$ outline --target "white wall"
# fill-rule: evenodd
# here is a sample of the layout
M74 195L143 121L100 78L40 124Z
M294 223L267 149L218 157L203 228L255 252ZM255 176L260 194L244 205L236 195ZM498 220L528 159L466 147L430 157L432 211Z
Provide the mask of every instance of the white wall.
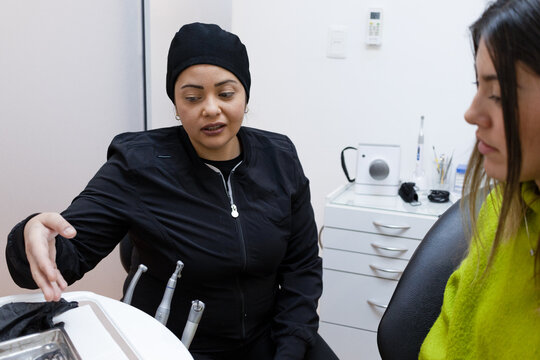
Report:
M467 0L445 1L419 0L401 1L379 0L366 1L326 0L271 1L233 0L232 29L247 46L251 64L252 86L247 125L285 133L295 142L306 173L311 181L312 197L318 224L322 225L324 198L331 191L346 182L340 164L339 156L342 148L362 142L367 143L400 144L402 153L401 176L405 181L413 171L420 116L425 115L425 145L427 158L433 159L432 145L442 152L455 151L455 163L466 162L474 140L474 130L464 122L463 115L475 91L473 61L467 28L486 6L484 0ZM382 7L384 14L383 41L381 48L369 48L364 44L368 7ZM335 25L348 28L346 59L326 58L328 28Z
M170 40L181 24L195 21L214 22L238 34L247 47L250 58L253 83L247 125L285 133L295 141L306 172L312 183L312 196L318 224L322 224L324 196L345 182L339 163L339 153L343 147L361 142L401 144L402 149L402 178L407 179L413 168L420 114L425 115L426 150L435 145L441 152L455 150L456 163L465 161L474 138L473 130L461 120L474 92L474 72L467 27L484 8L484 0L458 0L451 2L420 0L401 2L382 0L365 1L277 0L270 2L246 0L202 0L197 2L162 0L147 2L148 90L150 128L174 125L174 112L165 91L165 73L166 55ZM5 248L5 236L16 222L35 211L62 210L83 187L105 159L106 147L115 133L142 128L142 118L140 1L97 0L81 2L66 0L3 0L0 11L0 117L3 126L0 135L0 231L0 248ZM94 279L92 284L80 283L79 288L94 290L95 286L103 286L103 294L118 298L123 274L116 253L98 266L106 270L89 273L84 280ZM382 7L384 11L383 45L377 49L367 48L364 43L368 7ZM328 28L334 24L348 28L347 59L328 59L326 53ZM0 295L19 292L7 274L4 257L0 257Z
M4 0L0 5L0 119L2 126L0 141L0 247L4 255L7 234L16 223L34 212L63 210L82 189L105 160L107 146L116 133L143 129L142 48L142 20L139 0L121 1L100 0L84 1L58 0ZM126 273L120 265L119 256L116 250L91 272L69 290L88 290L116 298L121 297L121 289ZM11 281L3 254L0 258L0 296L24 292Z
M231 30L232 6L232 0L200 0L194 1L160 0L158 1L146 1L146 30L147 89L148 129L172 126L176 125L174 106L166 94L166 69L168 49L174 35L182 25L194 22L216 23L226 30Z

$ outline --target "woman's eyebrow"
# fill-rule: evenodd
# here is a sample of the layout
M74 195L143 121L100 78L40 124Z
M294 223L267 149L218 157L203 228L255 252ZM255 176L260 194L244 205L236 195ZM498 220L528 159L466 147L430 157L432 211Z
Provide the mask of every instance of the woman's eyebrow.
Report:
M495 74L490 74L486 75L482 75L481 77L483 81L488 82L493 81L497 81L498 79L497 75Z
M199 85L190 84L186 84L181 87L181 89L188 88L204 89L204 87Z
M217 87L221 86L227 83L238 83L234 80L230 79L229 80L225 80L217 83L213 86Z

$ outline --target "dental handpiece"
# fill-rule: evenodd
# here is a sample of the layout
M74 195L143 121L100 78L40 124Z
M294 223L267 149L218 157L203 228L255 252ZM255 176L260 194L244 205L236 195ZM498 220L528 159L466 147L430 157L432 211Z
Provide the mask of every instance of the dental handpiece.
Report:
M170 310L170 306L177 281L177 278L180 278L182 269L184 265L182 261L178 260L177 263L176 268L174 272L169 279L161 302L155 314L155 318L163 324L166 325L169 316Z
M199 300L193 300L192 304L184 330L181 339L181 341L188 350L189 348L194 336L203 313L205 308L205 303Z
M128 288L124 297L123 302L127 304L131 304L132 297L137 283L138 282L141 275L143 273L147 271L147 267L145 265L141 264L140 264L134 276L130 282Z

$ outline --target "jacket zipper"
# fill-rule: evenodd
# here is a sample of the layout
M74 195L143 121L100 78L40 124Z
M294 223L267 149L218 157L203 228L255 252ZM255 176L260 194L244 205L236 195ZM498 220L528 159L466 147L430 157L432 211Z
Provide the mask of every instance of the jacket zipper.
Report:
M247 252L245 242L243 235L242 229L240 225L239 214L236 204L234 202L231 183L231 179L234 173L235 169L239 166L241 162L240 162L231 170L227 183L225 180L223 175L220 170L209 164L205 164L219 174L222 180L223 186L224 184L225 191L230 203L231 212L231 216L235 219L235 223L237 227L238 232L242 250L242 270L245 271L247 264ZM238 291L240 296L241 304L241 310L242 338L246 339L245 322L246 315L245 310L245 300L244 293L242 287L240 283L240 279L238 276L236 280Z

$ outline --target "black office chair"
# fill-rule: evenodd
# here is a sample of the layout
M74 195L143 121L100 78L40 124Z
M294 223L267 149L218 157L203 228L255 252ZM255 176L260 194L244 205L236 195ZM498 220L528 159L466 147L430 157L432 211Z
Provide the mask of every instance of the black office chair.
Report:
M124 237L119 244L119 253L120 259L122 266L125 270L127 272L127 276L124 282L123 289L123 294L125 295L132 280L137 270L140 263L139 256L130 237L128 232ZM124 301L124 297L121 299Z
M133 244L129 236L129 234L126 234L124 238L121 241L119 245L120 260L122 265L125 270L129 273L131 268L133 252Z
M462 213L458 201L447 210L437 221L429 231L413 255L402 275L399 282L378 327L377 339L379 351L383 360L400 359L398 360L417 359L421 345L430 329L439 315L442 306L444 290L449 277L458 266L466 254L468 247L468 240L465 236Z

